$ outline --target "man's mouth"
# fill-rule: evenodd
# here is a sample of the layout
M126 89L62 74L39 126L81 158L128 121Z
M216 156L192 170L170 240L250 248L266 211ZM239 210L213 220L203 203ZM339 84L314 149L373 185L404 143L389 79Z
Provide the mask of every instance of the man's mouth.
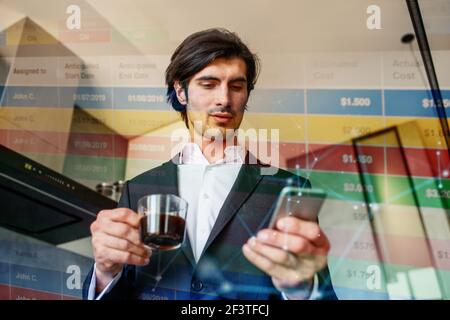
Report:
M228 123L233 119L233 115L231 113L223 112L213 112L215 113L211 113L210 115L214 120L217 123L227 124Z
M214 112L216 113L212 113L211 116L217 118L229 119L233 118L232 114L225 112Z

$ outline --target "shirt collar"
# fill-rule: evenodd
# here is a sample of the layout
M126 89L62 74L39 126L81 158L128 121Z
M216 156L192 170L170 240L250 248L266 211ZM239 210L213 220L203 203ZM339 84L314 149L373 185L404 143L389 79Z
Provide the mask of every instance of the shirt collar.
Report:
M242 147L238 145L236 146L227 146L224 150L224 158L220 159L213 163L211 163L206 159L198 145L192 142L189 142L184 145L181 151L180 156L180 164L199 164L203 165L224 164L243 164L244 162L242 157L243 151Z

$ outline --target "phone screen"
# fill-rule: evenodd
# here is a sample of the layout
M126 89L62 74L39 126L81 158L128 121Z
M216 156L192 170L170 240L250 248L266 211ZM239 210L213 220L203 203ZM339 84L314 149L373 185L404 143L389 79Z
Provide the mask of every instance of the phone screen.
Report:
M279 219L286 216L292 216L309 221L316 221L320 210L326 197L325 191L321 189L313 189L293 187L284 187L281 192L276 205L275 210L268 228L275 228L276 222Z

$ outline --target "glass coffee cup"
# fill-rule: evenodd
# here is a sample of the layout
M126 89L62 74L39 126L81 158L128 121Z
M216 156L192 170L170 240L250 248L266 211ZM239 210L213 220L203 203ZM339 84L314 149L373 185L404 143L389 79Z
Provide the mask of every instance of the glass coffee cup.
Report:
M186 217L188 204L184 199L172 194L155 194L142 197L138 201L138 213L142 215L141 222L141 241L150 247L155 250L174 250L180 247L184 240L186 227Z

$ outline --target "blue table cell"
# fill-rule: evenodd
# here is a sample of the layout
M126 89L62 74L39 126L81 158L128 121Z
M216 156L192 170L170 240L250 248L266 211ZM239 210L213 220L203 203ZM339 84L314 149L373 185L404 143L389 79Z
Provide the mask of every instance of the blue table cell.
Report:
M58 107L58 96L57 87L47 87L25 86L6 86L5 88L4 99L6 99L6 106L23 107L35 106L52 107ZM5 101L2 102L5 104Z
M0 106L5 106L6 104L6 98L4 101L3 96L4 90L4 86L0 85Z
M347 288L343 287L333 286L335 292L339 299L344 300L389 300L389 295L386 293L367 290L356 289L352 288Z
M61 287L62 277L61 272L57 271L26 266L11 264L11 285L19 287L33 289L47 292L52 293L61 294Z
M307 113L310 114L346 115L382 115L381 90L362 90L358 89L352 90L346 90L336 89L332 90L324 89L312 89L307 91Z
M0 284L5 285L9 285L10 275L10 268L9 263L1 262L0 263Z
M145 289L141 292L138 298L144 300L169 300L182 299L184 300L189 299L189 296L187 295L182 296L181 299L178 295L178 293L175 289L156 287L153 291L153 288Z
M166 102L166 88L137 88L125 87L123 88L114 88L114 109L137 110L162 110L166 111L171 110L171 106Z
M427 90L385 90L385 112L387 116L400 116L423 117L439 117L434 103L431 91ZM450 107L450 90L441 90L443 102L446 110ZM446 111L447 115L448 111Z
M71 107L78 106L84 108L109 109L112 109L112 88L102 87L62 87L59 89L60 99L60 105L64 107Z
M248 111L258 113L286 113L303 114L305 113L304 106L304 89L255 89L250 95L248 103Z
M0 260L8 262L15 265L28 266L44 269L49 269L59 271L65 271L67 261L72 261L71 257L76 256L74 253L68 254L67 251L45 243L39 242L31 238L16 235L8 240L0 241Z

